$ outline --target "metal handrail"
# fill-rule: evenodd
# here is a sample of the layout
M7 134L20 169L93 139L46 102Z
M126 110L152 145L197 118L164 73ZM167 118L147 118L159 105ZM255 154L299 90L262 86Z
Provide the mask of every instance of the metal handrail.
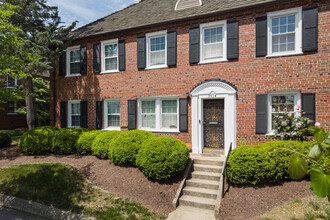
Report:
M222 190L222 198L224 198L224 193L225 179L225 171L227 164L228 159L230 154L232 150L232 144L231 142L230 146L226 159L224 166L222 175L223 175L222 181L223 179Z

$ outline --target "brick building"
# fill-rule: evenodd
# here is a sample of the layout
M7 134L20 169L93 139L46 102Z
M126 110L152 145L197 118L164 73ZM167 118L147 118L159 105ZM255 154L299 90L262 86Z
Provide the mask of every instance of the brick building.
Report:
M323 0L257 0L253 1L175 0L143 0L138 3L93 22L74 31L75 40L72 45L60 59L59 66L51 83L51 119L54 125L59 127L82 126L91 129L118 130L145 129L160 135L170 135L192 144L193 153L201 153L204 147L228 148L231 142L235 148L241 140L248 144L255 144L265 141L272 132L272 114L285 111L297 113L297 107L302 106L305 116L317 121L328 130L330 129L329 69L330 53L330 2Z

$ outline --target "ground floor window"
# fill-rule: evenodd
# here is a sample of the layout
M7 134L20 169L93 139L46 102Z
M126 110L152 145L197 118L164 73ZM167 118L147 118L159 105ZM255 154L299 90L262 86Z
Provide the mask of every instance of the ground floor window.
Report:
M138 125L139 129L154 131L178 131L179 127L178 123L178 111L179 113L178 106L178 98L162 97L164 98L154 98L142 99L138 100Z
M6 104L8 104L7 109L7 113L10 114L18 114L16 113L17 109L17 102L15 101L10 101Z
M104 124L104 129L115 130L120 130L120 101L118 100L105 100L104 103L104 119L105 117Z
M69 120L68 127L80 127L81 111L81 109L80 100L74 100L67 102L69 103L68 110L68 118Z

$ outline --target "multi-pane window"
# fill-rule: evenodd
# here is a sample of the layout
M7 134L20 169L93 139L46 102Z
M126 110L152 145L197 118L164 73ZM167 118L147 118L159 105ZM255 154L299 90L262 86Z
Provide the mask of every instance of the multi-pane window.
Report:
M80 50L73 50L69 52L70 56L70 75L73 75L80 74Z
M110 101L108 102L107 103L107 126L105 127L116 127L116 128L120 127L120 102L118 101Z
M17 79L12 77L9 75L7 75L7 88L16 88L17 84Z
M168 98L158 98L151 100L139 100L139 119L138 128L142 129L154 131L178 131L178 99Z
M102 67L102 73L104 73L117 72L118 70L118 39L115 39L111 40L103 41L101 42L102 48L101 47L102 55L102 63L101 61Z
M166 56L167 50L167 37L166 32L162 31L161 32L157 32L148 34L146 35L147 43L147 66L148 68L152 68L165 67L167 64L167 54Z
M16 101L10 101L6 104L8 104L7 109L7 113L10 114L15 114L17 109L17 105Z
M74 103L70 103L71 108L69 114L70 112L71 123L71 127L80 127L80 117L81 111L80 106L80 102L72 102Z
M204 60L211 59L223 58L223 27L215 27L213 28L204 29L203 49L203 54Z

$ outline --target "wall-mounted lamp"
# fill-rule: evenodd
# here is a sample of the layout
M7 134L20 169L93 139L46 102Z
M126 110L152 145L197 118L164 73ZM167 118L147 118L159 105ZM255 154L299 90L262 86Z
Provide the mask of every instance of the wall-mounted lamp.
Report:
M187 99L190 99L190 92L188 91L187 90L186 95Z

